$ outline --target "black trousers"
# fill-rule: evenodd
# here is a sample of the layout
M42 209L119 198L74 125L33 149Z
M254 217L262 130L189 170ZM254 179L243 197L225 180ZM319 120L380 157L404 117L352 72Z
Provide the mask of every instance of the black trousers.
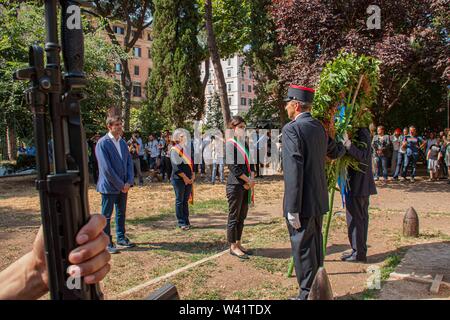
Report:
M353 250L356 254L357 259L365 259L367 254L367 243L368 233L369 215L368 211L369 205L369 196L364 197L346 197L346 214L348 230L348 235L349 241Z
M300 229L294 229L286 219L291 242L292 254L294 259L295 271L299 287L299 298L303 300L307 300L315 276L319 268L323 263L323 250L322 227L323 215L306 218L300 218L301 225Z
M227 228L227 239L229 243L235 243L241 240L241 238L244 226L244 221L247 216L249 206L248 205L248 192L242 185L238 184L235 185L227 184L226 189L226 193L228 201L229 209L228 221Z

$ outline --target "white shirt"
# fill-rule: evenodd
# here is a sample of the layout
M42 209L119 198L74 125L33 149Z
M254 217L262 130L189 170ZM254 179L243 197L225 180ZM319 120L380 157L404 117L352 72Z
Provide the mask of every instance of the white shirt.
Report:
M108 136L110 137L114 144L121 158L122 158L122 155L120 143L121 137L119 136L120 137L116 140L114 136L113 136L111 132L108 132Z
M310 111L305 111L307 112L302 112L295 117L294 121L297 120L298 117L304 113L310 113Z
M136 139L138 144L139 144L139 156L144 156L144 147L142 139L140 137Z

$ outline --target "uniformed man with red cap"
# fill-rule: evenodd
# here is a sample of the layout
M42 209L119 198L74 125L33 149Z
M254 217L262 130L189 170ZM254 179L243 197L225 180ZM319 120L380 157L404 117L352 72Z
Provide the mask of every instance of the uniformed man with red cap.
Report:
M297 280L300 288L298 297L293 299L307 300L311 286L318 269L323 263L322 236L322 227L323 215L329 211L327 182L325 168L327 156L333 159L343 156L346 152L344 146L335 142L334 137L328 136L321 122L313 118L310 112L314 96L314 89L295 85L290 85L286 100L286 110L291 122L285 125L282 131L283 163L285 188L283 209L289 231Z

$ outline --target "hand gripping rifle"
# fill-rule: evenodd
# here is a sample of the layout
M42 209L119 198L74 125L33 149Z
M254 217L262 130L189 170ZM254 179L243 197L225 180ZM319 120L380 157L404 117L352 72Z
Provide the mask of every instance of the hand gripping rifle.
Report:
M26 100L33 112L34 132L37 149L37 165L38 173L36 183L40 198L41 215L43 224L46 259L49 277L49 288L52 299L61 300L88 299L102 299L103 295L98 286L85 284L82 278L73 279L66 273L69 265L68 255L76 246L75 238L78 231L89 220L88 189L88 169L86 140L80 113L80 102L83 98L82 90L86 82L83 70L84 56L83 35L81 22L80 7L72 0L60 0L61 12L61 39L65 73L63 75L61 65L57 26L57 0L45 0L46 39L45 48L47 63L44 67L44 50L35 44L29 48L29 68L18 70L14 75L15 80L30 80L31 86L25 92ZM53 142L53 157L54 169L50 171L48 148L48 140L47 119L49 115Z

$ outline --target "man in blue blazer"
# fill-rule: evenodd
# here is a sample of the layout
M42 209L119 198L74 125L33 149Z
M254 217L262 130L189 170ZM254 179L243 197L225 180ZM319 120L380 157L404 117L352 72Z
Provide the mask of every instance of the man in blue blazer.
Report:
M96 154L99 170L99 178L97 184L97 191L101 193L102 197L102 214L107 218L107 223L104 231L110 238L110 242L108 246L108 250L111 254L118 253L117 249L112 240L110 228L110 222L114 205L116 209L116 216L115 220L116 226L116 235L118 247L126 248L135 247L125 235L125 219L127 199L127 194L134 181L134 172L132 159L128 149L127 143L122 139L123 129L121 116L109 116L106 122L109 132L99 140L96 146Z

